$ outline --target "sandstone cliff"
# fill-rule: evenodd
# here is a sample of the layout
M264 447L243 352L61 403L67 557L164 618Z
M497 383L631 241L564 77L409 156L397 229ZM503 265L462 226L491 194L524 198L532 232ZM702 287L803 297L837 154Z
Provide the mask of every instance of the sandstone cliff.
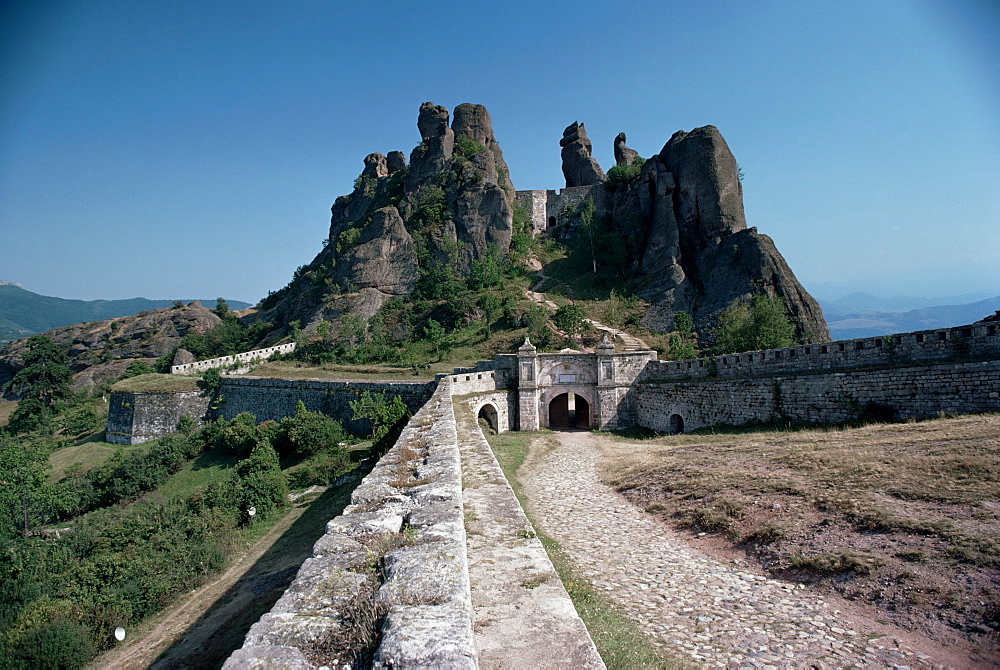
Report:
M632 267L645 278L641 296L652 303L643 323L655 332L671 330L675 310L691 313L700 332L707 335L720 312L734 300L761 291L784 298L801 337L815 341L829 340L829 333L819 305L799 283L770 238L746 226L737 162L716 127L708 126L674 134L658 154L644 162L636 180L607 194L608 214L637 251ZM633 163L621 134L615 147L621 163Z
M349 312L370 318L389 298L413 294L422 275L444 265L461 277L467 276L474 262L485 257L493 246L506 255L511 241L514 191L501 150L493 134L491 118L484 106L464 103L456 107L450 125L448 109L429 102L420 106L417 124L421 140L411 153L409 166L401 151L366 156L364 169L352 193L335 199L327 244L309 265L301 268L291 284L262 302L262 317L280 324L297 319L305 329L322 319L331 320Z

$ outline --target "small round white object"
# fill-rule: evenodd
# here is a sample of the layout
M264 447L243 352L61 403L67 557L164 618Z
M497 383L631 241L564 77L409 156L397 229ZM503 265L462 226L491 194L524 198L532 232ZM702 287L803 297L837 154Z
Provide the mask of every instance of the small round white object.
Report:
M248 515L252 517L256 514L256 508L254 507L250 507L247 511Z
M119 626L115 629L114 634L115 639L119 642L123 641L125 639L126 633L124 628Z

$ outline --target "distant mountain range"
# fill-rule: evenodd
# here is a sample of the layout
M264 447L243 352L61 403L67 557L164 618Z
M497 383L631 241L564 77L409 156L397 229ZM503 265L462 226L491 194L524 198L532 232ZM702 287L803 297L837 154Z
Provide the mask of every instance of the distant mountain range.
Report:
M135 314L143 311L174 305L175 300L153 300L142 298L115 300L97 300L87 301L66 299L40 295L24 289L14 283L4 282L0 284L0 343L21 338L62 326L83 322L96 321ZM226 300L230 307L235 310L247 308L250 304L242 301ZM215 305L215 298L202 301L210 307ZM192 300L182 300L186 304Z
M930 299L917 297L903 297L883 298L864 293L854 293L835 300L819 300L833 340L848 339L956 326L975 322L1000 310L1000 295L970 302L960 302L963 297Z

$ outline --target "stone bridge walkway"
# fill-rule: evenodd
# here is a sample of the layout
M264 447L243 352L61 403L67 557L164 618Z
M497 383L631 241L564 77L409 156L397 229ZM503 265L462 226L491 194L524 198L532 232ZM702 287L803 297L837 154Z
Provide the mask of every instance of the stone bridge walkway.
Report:
M558 433L559 445L548 449L537 444L519 476L531 505L536 525L561 543L583 576L630 615L665 650L690 659L699 667L757 668L766 667L822 668L841 667L940 667L930 656L905 646L890 637L872 639L857 631L862 630L816 594L749 572L688 549L651 516L643 513L598 480L599 453L590 432Z

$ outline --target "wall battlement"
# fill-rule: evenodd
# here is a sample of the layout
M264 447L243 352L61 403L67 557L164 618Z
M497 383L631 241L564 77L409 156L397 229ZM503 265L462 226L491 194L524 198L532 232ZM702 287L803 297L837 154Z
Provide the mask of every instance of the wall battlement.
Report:
M770 421L835 422L857 418L874 406L895 417L929 417L941 412L954 413L1000 411L1000 324L985 321L964 326L805 345L680 361L659 361L655 352L616 352L610 343L601 344L596 353L540 353L526 341L516 354L501 354L426 382L289 380L223 375L216 412L208 412L209 398L201 394L113 393L108 421L108 440L130 445L172 432L182 413L198 420L250 412L259 420L279 420L294 413L296 402L340 420L348 430L365 433L370 427L354 419L350 403L366 391L399 396L414 414L446 378L454 395L483 396L478 406L494 430L531 430L562 425L613 430L639 425L667 433L720 423L739 424Z
M171 366L171 374L191 374L217 368L249 365L256 362L267 359L275 355L289 353L295 350L296 346L295 341L261 349L244 352L233 355L204 360L191 363Z
M861 368L902 366L962 359L1000 358L1000 332L997 324L980 322L970 325L897 334L883 337L870 337L702 358L685 361L655 361L648 366L640 379L661 381L690 379L747 377L855 370Z

